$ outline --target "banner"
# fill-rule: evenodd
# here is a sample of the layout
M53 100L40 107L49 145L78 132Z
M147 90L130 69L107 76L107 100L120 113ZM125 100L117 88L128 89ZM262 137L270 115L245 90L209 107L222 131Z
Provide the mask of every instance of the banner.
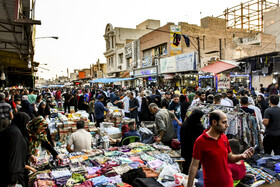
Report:
M229 75L225 74L220 74L217 76L218 80L217 87L218 85L218 90L225 89L223 90L228 89L230 88L230 75L228 74Z
M170 47L171 47L170 51L170 55L172 56L177 55L182 53L182 51L181 44L183 40L184 42L184 40L181 36L181 26L175 25L170 25ZM176 34L179 35L180 35L181 39L179 43L177 44L179 45L175 45L174 42L175 40L176 42Z
M160 59L160 71L161 69L160 73L172 73L176 72L176 61L174 55L173 57L169 57Z
M175 56L176 60L176 68L177 72L181 72L186 71L196 70L196 52L189 52L191 53L186 53L179 55L177 55Z

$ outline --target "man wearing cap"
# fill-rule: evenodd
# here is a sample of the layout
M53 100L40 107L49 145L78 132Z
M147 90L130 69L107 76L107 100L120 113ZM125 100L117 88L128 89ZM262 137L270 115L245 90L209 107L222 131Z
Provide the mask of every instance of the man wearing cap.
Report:
M171 94L168 90L165 94L165 96L162 100L161 103L162 109L167 109L170 103L171 99Z
M10 124L10 120L14 119L13 118L13 112L10 104L9 104L4 101L5 99L5 94L1 92L0 95L0 132L6 128Z

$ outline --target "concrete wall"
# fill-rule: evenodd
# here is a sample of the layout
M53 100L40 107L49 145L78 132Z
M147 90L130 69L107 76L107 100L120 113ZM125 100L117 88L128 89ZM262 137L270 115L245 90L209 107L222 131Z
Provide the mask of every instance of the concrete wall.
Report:
M252 87L256 88L254 89L257 90L259 91L260 89L260 84L264 84L263 85L265 88L269 86L272 83L273 79L273 73L272 75L266 76L259 75L261 76L254 75L252 78Z
M280 7L278 7L268 12L265 12L264 15L264 33L270 34L274 36L276 36L276 43L277 50L280 50L280 29L279 31L280 25L280 21L279 23L280 17Z
M170 25L174 25L174 23L169 23L157 29L160 31L155 30L145 35L143 35L140 39L140 59L144 58L143 57L143 51L157 46L162 44L167 43L167 54L170 54Z
M136 26L136 29L140 29L145 30L148 28L152 29L156 29L160 27L160 20L155 20L149 19L141 23Z

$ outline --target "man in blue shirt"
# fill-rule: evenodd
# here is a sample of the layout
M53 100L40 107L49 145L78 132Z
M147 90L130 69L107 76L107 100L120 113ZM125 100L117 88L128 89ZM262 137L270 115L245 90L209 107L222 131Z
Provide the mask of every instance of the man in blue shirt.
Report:
M95 110L96 126L97 127L99 127L101 122L105 121L104 120L104 111L106 111L107 113L108 109L104 107L103 103L102 103L104 99L104 96L102 95L100 95L96 103L95 102L95 107L94 111Z
M129 129L129 131L124 134L121 141L122 143L123 139L124 139L128 137L134 136L138 136L141 140L141 137L137 130L136 129L136 124L134 120L128 123Z

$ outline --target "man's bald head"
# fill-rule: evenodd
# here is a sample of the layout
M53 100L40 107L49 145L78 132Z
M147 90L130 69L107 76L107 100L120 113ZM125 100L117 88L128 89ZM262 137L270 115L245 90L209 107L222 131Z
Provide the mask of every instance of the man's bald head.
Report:
M216 120L218 124L222 116L226 116L226 114L220 110L215 110L211 112L209 116L210 125L212 126L213 122L213 120Z

